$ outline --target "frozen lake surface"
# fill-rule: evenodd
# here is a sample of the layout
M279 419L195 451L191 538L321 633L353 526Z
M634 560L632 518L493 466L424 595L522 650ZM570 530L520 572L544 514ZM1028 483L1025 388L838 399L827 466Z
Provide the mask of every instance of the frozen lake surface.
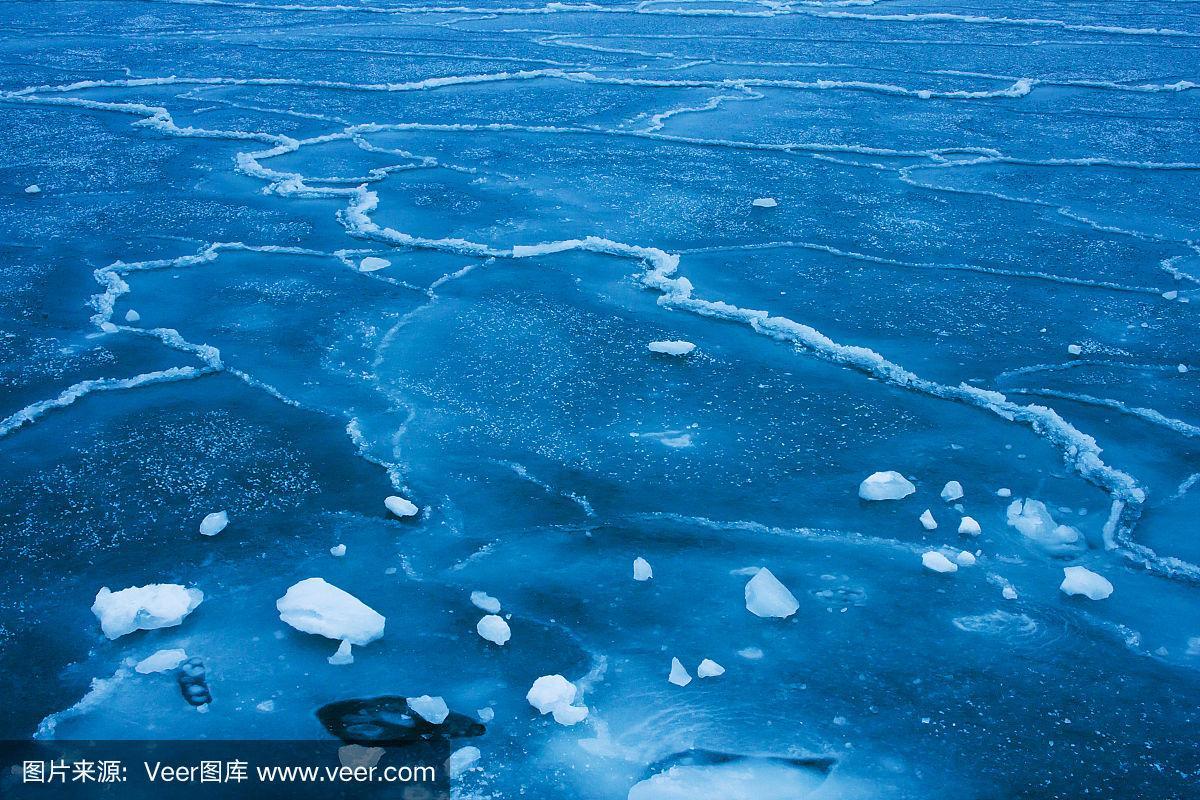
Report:
M315 712L382 695L471 739L457 758L458 797L615 799L1188 798L1200 792L1200 18L1195 2L864 0L422 4L387 0L162 0L0 4L0 549L0 739L327 739L334 728Z

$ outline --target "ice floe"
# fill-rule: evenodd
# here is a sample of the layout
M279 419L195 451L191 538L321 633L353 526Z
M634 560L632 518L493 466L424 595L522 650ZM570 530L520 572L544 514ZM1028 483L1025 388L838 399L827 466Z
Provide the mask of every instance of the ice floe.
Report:
M229 523L228 513L223 510L222 511L211 513L205 516L200 525L199 531L201 535L208 536L213 536L219 534L226 528Z
M561 675L555 674L540 677L536 680L527 694L526 699L541 714L552 713L556 722L565 725L573 725L585 718L588 714L587 706L572 706L577 693L577 687Z
M865 500L890 500L901 499L916 492L915 486L902 475L894 471L880 471L872 474L862 481L859 488L859 497Z
M693 679L681 662L677 657L672 657L670 671L668 677L668 681L674 685L682 687L688 685Z
M998 497L1005 498L1011 497L1012 493L1010 488L1003 487L996 490L996 494Z
M418 507L410 501L404 498L397 496L390 496L385 499L384 503L387 509L393 514L398 517L404 518L417 515L419 511Z
M927 551L921 555L921 562L925 568L940 573L952 573L957 571L958 565L951 561L942 553L938 551Z
M648 561L641 557L636 557L633 563L633 578L637 581L647 581L653 577L653 572L651 566Z
M651 352L669 355L680 356L689 354L695 350L696 345L691 342L680 340L669 340L665 341L653 341L648 344L648 348Z
M981 535L981 526L975 519L969 516L963 516L958 527L958 533L974 536Z
M962 498L964 494L961 483L955 480L951 480L946 483L940 494L941 498L947 502L952 502Z
M706 678L719 676L725 673L726 669L716 662L706 658L699 663L696 675L700 678Z
M344 556L347 551L347 548L345 544L339 544L330 548L329 551L332 556L340 558Z
M139 322L141 318L139 312L133 309L129 309L124 316L125 321L131 323L135 323Z
M410 709L422 718L435 725L439 725L446 720L450 713L449 709L443 698L439 696L422 695L422 696L406 698Z
M137 630L149 630L179 625L205 598L200 590L175 584L151 584L140 587L131 587L113 593L108 587L100 588L91 609L100 622L104 634L110 639L115 639Z
M1078 344L1070 344L1067 348L1068 354L1077 356L1082 354L1082 347Z
M927 509L920 515L919 520L922 526L927 530L933 530L937 528L938 524L929 509Z
M24 190L25 194L38 194L42 192L42 190L39 185L35 184L31 184L26 186Z
M767 197L753 199L751 203L752 207L765 208L771 208L775 207L779 204L775 198Z
M359 270L362 272L373 272L391 266L391 262L389 260L373 256L369 256L362 259L359 263Z
M785 618L794 614L799 606L797 599L768 569L764 568L758 570L745 587L745 602L747 610L759 617Z
M312 577L294 584L275 602L281 620L297 630L337 640L344 640L356 645L365 645L383 636L385 627L385 618L352 595L318 577Z
M1082 566L1063 567L1064 578L1060 586L1061 591L1069 596L1081 595L1093 600L1104 600L1112 594L1114 587L1105 577Z
M163 649L156 652L138 662L134 668L135 672L142 674L158 673L175 669L188 658L186 651L182 649Z
M501 616L490 614L481 618L476 625L476 629L479 636L488 641L498 645L504 645L511 637L511 631L507 622Z
M491 614L498 614L501 609L501 603L497 598L493 597L482 591L477 590L471 592L470 599L473 605L482 610Z

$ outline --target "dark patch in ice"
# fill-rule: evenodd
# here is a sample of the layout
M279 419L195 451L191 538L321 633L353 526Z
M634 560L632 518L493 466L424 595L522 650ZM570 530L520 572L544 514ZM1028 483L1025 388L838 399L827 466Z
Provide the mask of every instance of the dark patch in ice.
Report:
M405 698L396 696L376 697L338 701L321 707L316 713L319 720L330 733L348 743L367 745L397 745L417 742L481 736L486 726L462 714L453 712L440 724L433 724L411 711Z
M185 700L190 704L197 707L204 706L213 700L206 679L206 670L201 659L193 657L186 660L181 666L176 673L181 692Z
M663 772L673 767L679 767L731 765L744 761L768 762L816 773L823 777L829 774L837 762L835 758L828 756L787 757L783 756L762 756L731 753L694 748L675 753L650 765L647 771L648 776Z

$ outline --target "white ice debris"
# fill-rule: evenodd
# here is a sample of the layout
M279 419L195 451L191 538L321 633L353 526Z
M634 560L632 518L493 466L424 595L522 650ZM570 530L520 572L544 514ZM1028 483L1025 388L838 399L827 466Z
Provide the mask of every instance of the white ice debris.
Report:
M257 711L264 713L272 713L275 709L275 705L274 700L269 699L258 703L255 707Z
M927 551L921 555L921 560L924 567L935 572L942 573L952 573L957 571L958 567L955 563L950 561L945 555L938 551Z
M764 652L759 647L747 647L738 651L738 655L743 658L749 660L761 660L764 656Z
M1181 374L1188 373L1189 369L1187 365L1181 363L1177 365L1177 372Z
M479 720L486 723L494 719L495 713L494 709L490 707L484 707L476 710Z
M882 471L873 473L860 484L859 491L860 498L867 500L888 500L901 499L916 492L915 486L899 473L894 471Z
M937 528L938 524L929 509L927 509L920 515L919 520L926 530L933 530Z
M356 645L365 645L383 636L385 627L385 618L352 595L314 576L294 584L276 604L281 620L297 630L337 640L345 640Z
M697 677L702 678L716 677L724 674L725 668L716 662L706 658L701 661L697 668Z
M557 674L538 677L527 694L526 700L542 714L552 713L556 722L565 725L573 725L585 718L589 712L587 706L572 706L577 692L576 687L562 676Z
M498 645L504 645L511 637L511 631L507 622L500 616L490 613L479 620L476 627L477 633L484 639Z
M30 194L37 194L43 192L39 185L35 184L31 184L24 188L25 193Z
M668 678L668 682L681 687L688 685L693 679L681 662L678 658L673 657L671 661L671 666Z
M332 665L345 665L354 663L354 657L352 653L352 646L351 642L347 640L343 640L334 654L327 659L328 663Z
M485 592L476 590L471 592L470 599L473 605L482 610L491 614L498 614L501 609L501 604L499 600L489 595Z
M1178 296L1178 290L1169 290L1162 293L1161 295L1164 299L1169 300L1175 300Z
M149 630L179 625L203 600L204 596L200 590L175 584L150 584L142 587L131 587L113 593L108 587L103 587L97 594L91 610L99 620L104 634L112 640L137 630Z
M141 318L139 312L133 309L128 309L124 317L127 322L131 323L135 323L139 322Z
M1006 600L1013 600L1017 599L1018 595L1015 589L1011 586L1005 586L1002 590L1002 597Z
M1006 498L1011 497L1012 494L1011 489L1002 487L996 490L996 495L1002 498Z
M419 511L418 507L410 501L404 498L397 496L390 496L385 499L384 503L387 509L393 514L398 517L409 517L417 515Z
M339 544L330 548L329 551L332 556L340 558L344 556L347 550L346 545L344 544Z
M958 533L974 536L981 535L981 526L975 519L969 516L963 516L958 527Z
M975 555L973 553L964 550L959 552L955 557L955 563L960 566L971 566L975 565L977 560Z
M389 260L373 256L369 256L362 259L359 264L359 270L363 272L373 272L390 266L391 262Z
M1078 566L1064 567L1064 578L1059 589L1067 595L1083 595L1092 600L1103 600L1112 594L1114 587L1106 578L1084 567Z
M434 725L440 725L449 715L449 709L443 698L439 696L433 697L426 695L406 698L410 709L418 715Z
M1042 501L1030 499L1016 499L1008 507L1006 513L1008 524L1026 536L1053 551L1069 550L1080 542L1082 537L1079 531L1073 527L1057 524Z
M202 521L199 530L200 534L206 536L213 536L218 534L224 530L230 522L226 511L222 511L211 513L205 516Z
M653 578L653 572L650 564L643 557L636 557L633 563L633 579L639 581L645 581Z
M693 343L682 340L668 340L666 341L653 341L648 344L648 349L653 352L661 354L680 356L689 354L697 347Z
M746 608L756 616L786 618L798 611L799 604L794 595L766 568L761 568L745 586L745 596Z
M156 652L138 662L134 668L137 673L144 674L158 673L174 669L189 658L183 649L163 649Z
M1077 344L1069 344L1067 350L1069 354L1077 356L1082 354L1082 347Z
M471 746L466 746L454 751L447 760L446 764L448 773L451 778L455 778L459 776L473 765L481 759L481 752L477 747Z
M943 500L947 502L952 502L956 500L961 499L964 495L963 489L961 483L954 480L947 482L942 490L940 495Z
M753 199L751 204L753 207L764 208L771 208L775 207L779 204L775 198L767 197Z

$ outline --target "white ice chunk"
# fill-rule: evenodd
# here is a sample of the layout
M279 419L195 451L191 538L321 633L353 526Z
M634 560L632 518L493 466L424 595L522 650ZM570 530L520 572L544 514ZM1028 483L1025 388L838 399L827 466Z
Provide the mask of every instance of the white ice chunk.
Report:
M653 341L648 344L648 349L653 352L663 354L680 356L689 354L695 349L696 345L688 341L678 340L670 340L666 341Z
M633 579L639 581L645 581L653 578L653 572L650 564L644 558L636 557L633 563Z
M473 765L481 759L481 752L477 747L471 746L466 746L454 751L447 760L446 764L448 773L451 778L455 778L459 776Z
M927 530L932 530L937 529L938 525L930 510L927 509L920 515L919 520L924 528Z
M556 674L538 677L527 694L527 701L543 715L550 712L559 705L569 705L574 701L577 691L575 685L568 681L561 675Z
M104 634L112 640L137 630L149 630L179 625L203 600L204 596L200 590L175 584L150 584L142 587L131 587L113 593L108 587L104 587L98 592L91 610L99 620Z
M1012 493L1010 488L1000 488L996 490L996 495L1002 498L1006 498L1011 497Z
M975 519L969 516L964 516L961 520L958 529L958 533L968 535L977 536L981 534L981 527Z
M340 558L344 556L347 550L346 545L344 544L339 544L330 548L329 552L330 552L332 556Z
M391 266L391 262L389 260L373 256L369 256L362 259L359 264L359 270L363 272L373 272Z
M1015 589L1011 586L1005 586L1002 590L1002 597L1007 600L1013 600L1017 599L1018 595Z
M387 509L393 514L398 517L408 517L415 516L419 511L418 507L410 501L404 498L397 496L390 496L385 499L384 503Z
M1188 373L1189 369L1187 365L1181 363L1177 365L1177 372L1181 374Z
M798 611L799 604L794 595L766 568L761 568L745 586L745 596L746 608L756 616L786 618Z
M501 604L499 600L482 591L472 591L470 597L471 602L478 608L490 614L498 614L501 609Z
M489 707L486 707L477 709L476 713L479 720L486 723L491 721L495 716L495 712L493 708Z
M426 695L406 698L410 709L418 715L434 725L440 725L449 715L449 708L441 696L433 697Z
M916 492L915 486L899 473L894 471L882 471L873 473L860 484L859 491L860 498L867 500L890 500L901 499Z
M1084 567L1078 566L1064 567L1064 578L1059 589L1067 595L1083 595L1092 600L1101 600L1110 596L1114 589L1113 585L1104 577Z
M775 207L779 204L775 198L767 197L753 199L751 204L753 207L764 208L771 208Z
M1162 293L1161 295L1164 299L1169 300L1175 300L1178 296L1178 290L1169 290Z
M127 322L131 323L135 323L139 322L141 318L139 312L133 309L129 309L126 313L124 317Z
M587 706L576 706L563 704L555 707L552 711L553 719L559 724L567 726L571 726L576 724L586 718L589 714L589 710Z
M968 551L960 551L955 557L955 563L961 566L972 566L976 564L977 560L975 555Z
M725 673L725 668L716 662L706 658L701 661L697 669L697 676L700 678L706 678L719 676Z
M947 502L952 502L961 498L964 496L963 488L960 482L953 480L947 482L942 490L940 495L943 500Z
M156 652L137 663L134 669L137 673L144 674L158 673L174 669L189 658L183 649L163 649Z
M952 573L957 571L958 567L955 563L950 561L945 555L938 551L928 551L922 554L921 559L923 566L928 569L940 573Z
M332 665L347 665L354 663L354 657L352 653L352 646L351 642L347 640L343 640L334 654L327 659L328 663Z
M481 618L478 622L476 627L478 635L486 640L498 645L504 645L511 637L511 631L507 622L501 616L490 614Z
M213 536L223 531L229 523L228 513L225 510L217 512L211 513L205 516L202 521L199 530L200 534L206 536Z
M365 645L383 636L386 619L352 595L320 578L314 577L295 583L276 604L281 620L297 630L339 640L346 640L355 645Z
M30 194L37 194L43 192L39 185L35 184L31 184L24 188L25 193Z
M1073 527L1057 524L1042 501L1031 499L1016 499L1008 507L1006 513L1007 523L1029 538L1051 551L1062 552L1075 548L1083 541L1079 531Z
M269 699L258 703L255 707L257 711L264 713L272 713L275 709L275 705L274 700Z
M672 657L671 666L668 678L668 682L681 687L688 685L693 679L678 658Z
M1081 355L1082 351L1082 347L1077 344L1070 344L1067 348L1068 353L1075 356Z

